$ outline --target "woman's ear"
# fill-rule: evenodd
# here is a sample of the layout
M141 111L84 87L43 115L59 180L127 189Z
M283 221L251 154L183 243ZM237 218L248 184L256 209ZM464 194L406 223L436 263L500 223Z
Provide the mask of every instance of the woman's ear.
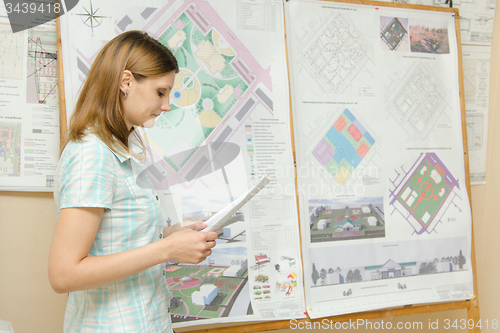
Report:
M120 86L120 90L124 93L129 91L133 78L134 78L132 73L128 70L124 70L121 77Z

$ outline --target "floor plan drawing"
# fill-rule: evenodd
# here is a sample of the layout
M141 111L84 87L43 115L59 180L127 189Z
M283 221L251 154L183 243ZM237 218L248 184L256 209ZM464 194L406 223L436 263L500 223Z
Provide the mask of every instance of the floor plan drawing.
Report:
M444 114L449 107L447 98L447 94L442 83L430 68L425 65L418 64L410 68L402 69L396 72L394 76L387 79L390 80L385 87L387 97L387 110L405 131L410 139L423 140L429 135L438 119Z
M414 230L414 233L418 235L425 233L437 232L436 227L446 215L446 211L452 206L461 211L460 204L461 200L458 181L453 176L436 154L433 153L421 154L411 165L405 165L396 171L397 176L390 180L390 204L394 210L389 214L394 214L396 211L404 217Z

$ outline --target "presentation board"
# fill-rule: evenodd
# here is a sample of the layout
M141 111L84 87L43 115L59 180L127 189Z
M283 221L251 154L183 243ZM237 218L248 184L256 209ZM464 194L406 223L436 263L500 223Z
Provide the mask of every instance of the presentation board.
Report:
M264 175L270 175L273 182L234 217L234 223L221 233L214 255L198 266L168 265L164 273L172 292L172 317L175 327L225 322L288 319L315 318L417 303L472 299L471 221L464 166L459 88L459 57L453 12L435 13L413 9L313 1L205 1L147 1L128 6L111 1L81 1L75 9L60 19L68 119L77 95L94 57L107 40L126 30L145 30L173 51L181 68L172 93L172 111L159 118L153 130L140 130L153 159L155 186L167 216L165 225L207 218L246 190ZM290 133L289 98L291 97L295 132ZM299 195L301 245L295 196ZM296 170L290 142L295 139ZM288 45L288 79L284 24ZM77 32L86 34L84 38L72 38Z

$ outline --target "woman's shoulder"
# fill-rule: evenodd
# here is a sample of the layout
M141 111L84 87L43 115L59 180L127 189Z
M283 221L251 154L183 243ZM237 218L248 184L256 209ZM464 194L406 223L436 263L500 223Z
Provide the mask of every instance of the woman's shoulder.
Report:
M69 141L65 147L61 156L61 159L68 157L73 161L79 157L84 158L88 160L92 158L97 159L112 159L114 155L109 147L95 134L90 133L83 136L80 140L74 141Z

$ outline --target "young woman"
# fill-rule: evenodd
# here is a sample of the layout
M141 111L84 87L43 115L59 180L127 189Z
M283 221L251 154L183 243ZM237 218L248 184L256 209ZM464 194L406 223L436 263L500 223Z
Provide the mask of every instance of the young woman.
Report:
M170 110L169 97L178 68L176 60L169 50L142 31L129 31L118 36L106 44L95 59L78 99L68 134L68 142L61 156L57 170L54 196L57 215L57 222L49 258L49 281L57 293L69 293L64 322L64 332L171 332L169 311L170 293L162 274L162 263L173 260L183 263L199 263L211 254L217 236L216 232L196 232L206 226L202 223L195 223L186 227L162 227L165 220L155 191L137 186L136 181L145 154L140 139L134 140L134 126L152 127L157 116Z

